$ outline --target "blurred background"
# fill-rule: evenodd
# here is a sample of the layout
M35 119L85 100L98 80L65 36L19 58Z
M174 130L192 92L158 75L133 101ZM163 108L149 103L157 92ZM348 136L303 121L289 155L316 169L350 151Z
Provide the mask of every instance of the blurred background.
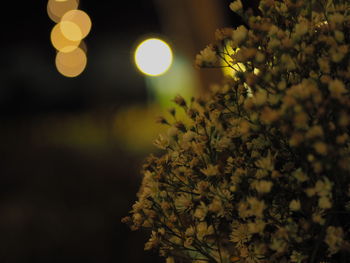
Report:
M173 105L170 100L177 94L183 94L186 98L203 93L211 84L220 80L221 72L213 70L197 70L194 66L195 55L214 39L215 28L238 26L241 22L229 9L230 0L148 0L126 1L102 1L80 0L78 8L90 16L92 26L82 45L88 63L76 77L67 77L57 69L56 51L50 40L50 34L56 23L50 19L47 0L31 1L7 1L7 8L3 6L1 19L0 106L0 262L100 262L163 262L156 253L143 251L143 245L147 238L147 233L133 232L119 221L127 214L136 199L136 194L141 180L140 169L144 158L150 153L157 153L152 143L158 134L165 131L160 125L155 123L155 119ZM150 37L157 37L166 41L172 50L173 61L168 71L160 76L148 76L140 72L135 65L134 52L139 43ZM68 0L56 0L63 3Z

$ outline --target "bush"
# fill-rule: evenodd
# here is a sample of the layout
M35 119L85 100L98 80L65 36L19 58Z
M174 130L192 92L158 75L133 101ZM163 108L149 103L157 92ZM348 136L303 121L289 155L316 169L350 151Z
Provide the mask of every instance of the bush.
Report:
M311 262L349 262L350 254L349 232L350 214L350 156L349 152L350 102L349 92L350 70L349 50L350 4L347 0L322 0L314 1L288 0L282 1L262 0L259 7L262 15L254 16L251 11L244 12L240 0L231 3L230 8L242 16L247 26L241 26L235 29L224 28L216 32L216 43L209 45L196 58L196 65L202 67L229 67L233 73L214 89L208 98L185 101L180 95L173 100L187 113L190 122L178 120L173 111L174 121L162 119L163 124L169 125L168 137L159 137L154 143L165 151L160 157L150 156L143 167L144 177L137 201L132 207L131 216L123 219L134 229L151 228L151 236L144 249L158 248L161 256L167 257L167 262Z

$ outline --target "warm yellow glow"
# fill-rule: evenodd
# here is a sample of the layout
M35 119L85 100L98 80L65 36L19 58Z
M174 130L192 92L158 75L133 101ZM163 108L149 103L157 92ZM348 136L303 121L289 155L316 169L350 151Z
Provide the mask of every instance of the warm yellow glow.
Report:
M92 25L90 17L83 11L79 10L71 10L64 14L61 20L62 24L68 22L73 23L78 27L80 28L80 32L81 36L80 40L86 37L89 33L91 29L91 25ZM71 36L67 38L74 40L76 38L70 38ZM79 36L78 35L78 34L74 36L75 37Z
M57 50L61 52L71 52L77 48L79 46L80 42L81 41L73 41L66 38L63 34L61 30L60 24L56 24L54 28L52 29L51 34L51 40L52 44L56 49Z
M221 64L223 67L224 65L223 70L224 75L234 77L237 71L239 71L243 72L246 70L244 64L240 63L233 64L232 61L231 55L235 54L238 50L239 49L234 50L231 46L232 45L227 45L225 48L225 54L223 55L224 59L225 60L221 60ZM228 66L228 62L229 64L231 66Z
M143 73L150 76L158 76L165 73L170 67L172 63L173 57L172 52L168 44L163 41L159 39L151 38L153 39L148 39L144 41L136 48L135 55L135 62L139 70Z
M66 39L73 41L78 41L82 40L83 36L82 32L79 26L73 22L69 21L62 21L58 24L60 24L60 28L62 33Z
M87 63L87 59L86 55L82 49L78 48L77 48L71 52L67 53L62 52L58 52L56 56L56 67L59 72L63 75L67 77L75 77L79 75L83 72L85 68Z
M64 0L66 1L58 0L49 0L47 6L47 12L51 20L52 20L57 23L58 23L64 14L71 10L76 9L77 9L79 4L79 0Z

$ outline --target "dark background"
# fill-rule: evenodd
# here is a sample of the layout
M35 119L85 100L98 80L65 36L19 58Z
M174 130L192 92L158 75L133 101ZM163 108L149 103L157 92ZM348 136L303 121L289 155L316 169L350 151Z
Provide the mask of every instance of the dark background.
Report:
M7 1L7 7L2 6L1 27L0 80L0 262L88 262L162 262L155 253L143 252L143 244L148 236L144 233L130 231L127 226L121 224L120 219L127 214L133 203L141 178L139 172L145 153L128 152L114 137L112 124L115 113L127 105L145 103L148 97L143 76L137 72L132 62L132 49L139 38L149 33L163 34L159 11L151 0L124 1L103 1L81 0L79 8L88 13L92 21L92 29L86 40L88 64L83 74L75 78L65 78L55 70L55 51L50 42L50 32L54 24L47 15L45 0L31 1ZM219 1L226 26L238 25L239 21L228 9L229 1ZM206 9L205 5L197 7Z

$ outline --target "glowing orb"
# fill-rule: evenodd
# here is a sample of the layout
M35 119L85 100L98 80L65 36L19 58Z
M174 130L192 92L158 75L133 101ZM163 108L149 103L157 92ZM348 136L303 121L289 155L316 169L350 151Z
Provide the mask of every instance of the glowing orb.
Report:
M60 0L49 0L47 6L47 10L48 14L51 19L52 20L57 23L60 22L61 19L64 14L70 10L72 10L78 8L79 2L79 0L64 0L66 1Z
M135 62L138 69L143 73L150 76L158 76L165 73L170 67L172 63L173 57L171 49L168 44L159 39L153 38L152 39L148 39L144 41L136 48L135 55Z
M66 38L63 33L60 26L60 23L55 25L51 32L51 40L52 44L58 51L63 52L70 52L77 48L79 46L80 42L81 41L73 41Z
M67 53L62 52L58 52L56 56L56 67L59 72L63 75L67 77L75 77L79 75L83 72L85 68L87 63L87 59L86 55L82 49L78 48L77 48L71 52Z
M91 29L92 23L90 18L84 11L78 10L71 10L66 13L63 16L61 20L61 24L65 25L65 22L72 23L76 25L80 30L80 32L71 33L69 38L67 35L68 40L69 39L74 40L80 40L86 37L89 33Z
M83 35L81 30L79 26L73 22L69 21L62 21L59 23L62 34L67 38L65 39L67 39L71 41L79 41L83 39Z

